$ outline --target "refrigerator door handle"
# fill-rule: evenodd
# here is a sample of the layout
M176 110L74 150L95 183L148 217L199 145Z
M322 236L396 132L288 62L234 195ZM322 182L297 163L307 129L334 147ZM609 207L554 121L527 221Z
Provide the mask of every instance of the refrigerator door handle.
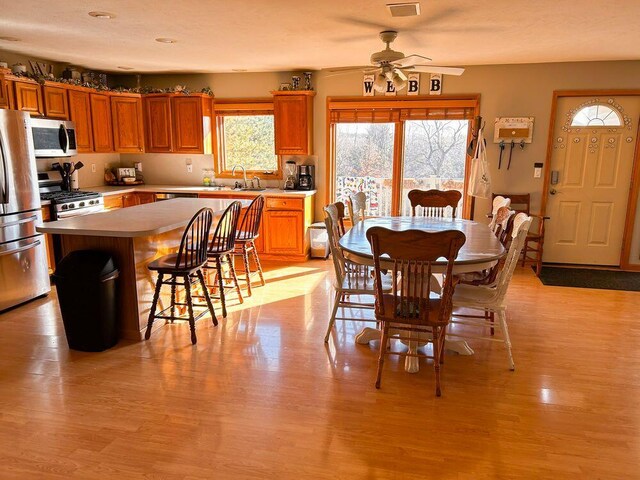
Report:
M68 132L66 128L62 123L60 126L60 131L65 135L60 135L61 145L62 150L65 154L66 153L69 145L69 137Z
M0 257L8 255L10 255L22 252L33 248L41 244L41 240L37 240L29 244L10 250L8 250L4 251L0 250Z
M1 130L0 133L0 161L2 178L2 182L0 185L0 204L7 204L9 196L9 187L7 165L6 159L7 157Z
M32 216L22 219L17 220L12 222L2 223L0 223L0 228L7 228L9 227L32 222L38 219L38 215L32 215Z

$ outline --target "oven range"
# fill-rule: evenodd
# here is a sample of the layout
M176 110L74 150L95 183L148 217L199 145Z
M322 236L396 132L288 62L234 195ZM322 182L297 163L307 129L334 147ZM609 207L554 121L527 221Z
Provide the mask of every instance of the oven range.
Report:
M63 191L61 187L61 182L50 178L52 172L45 172L43 173L38 173L38 179L40 195L41 200L47 200L51 202L51 215L53 220L66 218L100 212L104 210L104 201L102 195L96 192L80 191Z

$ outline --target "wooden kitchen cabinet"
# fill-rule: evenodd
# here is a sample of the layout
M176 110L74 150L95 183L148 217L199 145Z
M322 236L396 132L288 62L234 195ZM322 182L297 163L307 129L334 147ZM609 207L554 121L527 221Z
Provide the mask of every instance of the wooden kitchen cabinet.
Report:
M15 109L28 112L31 116L42 116L44 112L42 97L41 86L37 82L29 80L24 80L20 79L13 82L13 86L15 101Z
M212 135L212 99L207 95L176 95L171 98L172 121L173 135L173 152L180 153L190 153L211 154L213 146Z
M76 142L78 153L93 153L93 140L92 119L90 97L89 91L84 91L73 89L69 89L68 93L69 107L69 119L75 123Z
M63 87L51 85L52 82L47 82L42 88L42 92L44 103L44 113L46 117L67 120L69 119L69 106L67 89Z
M104 205L105 210L113 210L123 208L123 194L118 194L116 195L106 195L103 197Z
M92 124L94 151L102 153L113 152L113 135L110 98L108 94L98 93L90 93L91 116Z
M140 95L120 94L113 93L110 97L112 122L113 128L113 144L115 152L126 153L142 153L144 150L144 133L142 107L142 101Z
M54 249L53 238L51 234L44 234L45 244L47 255L48 266L49 274L53 273L56 267ZM45 206L41 208L42 221L47 222L51 221L51 215L49 206Z
M9 70L2 69L0 72L0 109L6 109L10 108L9 97L9 82L5 79L4 74Z
M146 127L146 151L156 153L169 153L173 151L171 97L168 95L147 95L144 99L145 125Z
M295 255L303 253L303 239L301 233L303 229L303 211L265 211L265 252L269 254L290 254Z
M136 192L136 194L138 198L138 204L143 204L154 203L155 201L155 193L151 192Z
M294 154L307 155L313 154L313 98L316 92L310 91L272 91L274 101L275 153L279 155L290 155Z

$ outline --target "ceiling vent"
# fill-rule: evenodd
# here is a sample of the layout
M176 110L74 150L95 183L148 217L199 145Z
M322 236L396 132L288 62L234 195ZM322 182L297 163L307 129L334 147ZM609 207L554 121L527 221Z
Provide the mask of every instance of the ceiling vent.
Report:
M420 6L419 2L411 2L409 3L402 3L386 4L386 8L387 7L392 17L400 17L415 16L420 15Z

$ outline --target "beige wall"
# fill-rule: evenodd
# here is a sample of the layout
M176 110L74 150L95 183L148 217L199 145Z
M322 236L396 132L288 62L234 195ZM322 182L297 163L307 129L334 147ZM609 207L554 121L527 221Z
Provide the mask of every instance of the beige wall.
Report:
M53 72L55 76L60 76L66 65L61 63L35 57L30 57L20 54L15 53L0 49L0 61L8 63L9 68L16 63L21 63L27 66L27 71L31 71L29 60L33 60L47 63L53 65Z

